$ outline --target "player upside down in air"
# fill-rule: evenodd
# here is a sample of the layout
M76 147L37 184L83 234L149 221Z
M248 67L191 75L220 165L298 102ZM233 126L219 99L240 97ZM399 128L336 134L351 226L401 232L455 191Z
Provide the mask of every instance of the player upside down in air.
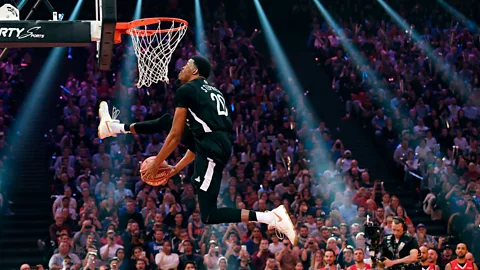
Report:
M294 246L298 240L294 226L284 206L280 206L270 212L257 212L243 209L225 208L217 208L217 202L223 171L231 155L231 146L230 133L232 125L223 95L219 90L209 84L205 79L210 75L211 67L207 59L200 56L193 56L182 69L178 76L182 86L177 90L174 98L175 112L173 117L167 114L155 120L136 123L130 125L121 123L115 119L119 111L114 112L114 119L110 116L107 102L101 102L99 110L100 122L98 134L101 139L123 133L142 134L151 134L158 133L164 130L170 130L162 148L156 157L155 162L149 163L148 168L141 172L144 179L153 178L157 173L161 164L174 150L183 138L183 143L188 149L184 157L174 166L170 167L167 179L179 172L195 159L193 181L197 191L202 221L207 224L234 223L252 221L256 221L267 224L287 236Z

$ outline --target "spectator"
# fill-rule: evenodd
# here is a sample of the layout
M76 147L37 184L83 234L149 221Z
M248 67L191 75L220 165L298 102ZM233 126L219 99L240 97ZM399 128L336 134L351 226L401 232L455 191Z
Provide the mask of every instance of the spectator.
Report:
M124 247L115 243L115 232L112 230L110 230L106 232L107 244L101 247L100 249L100 253L103 261L107 262L109 260L115 257L118 249L122 248Z
M262 239L260 243L260 246L258 250L252 257L252 261L255 268L256 269L264 269L266 266L268 258L274 257L274 253L270 252L269 247L269 243L267 239Z
M162 251L155 256L155 263L158 267L160 269L164 270L173 268L177 268L180 262L178 254L172 253L172 250L171 243L167 241L163 244Z
M61 242L59 246L59 253L53 255L50 259L49 264L48 264L50 269L61 269L63 268L63 264L62 262L67 259L71 260L71 261L73 265L72 266L76 268L79 268L81 263L80 260L76 254L72 253L69 251L70 247L67 242Z
M180 269L185 269L189 261L190 262L194 262L196 266L197 265L199 266L203 266L203 258L199 255L194 253L193 248L193 243L189 240L184 240L183 245L184 250L184 254L180 256L179 261Z

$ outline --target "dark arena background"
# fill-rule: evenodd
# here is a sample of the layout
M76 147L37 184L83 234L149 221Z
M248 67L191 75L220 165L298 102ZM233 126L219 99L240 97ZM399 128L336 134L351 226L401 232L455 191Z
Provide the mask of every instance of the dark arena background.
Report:
M388 1L384 0L124 0L93 0L4 0L20 12L14 21L15 9L0 8L0 44L2 48L0 68L0 269L15 269L278 269L315 270L333 267L345 269L353 265L372 264L371 238L391 235L393 216L403 217L407 230L422 248L417 265L435 265L443 270L450 261L480 258L480 57L479 0ZM122 134L102 140L97 136L99 102L104 101L122 111L118 118L123 124L155 119L166 113L173 114L177 72L196 54L209 58L213 71L208 81L223 93L232 123L232 155L223 174L217 205L265 212L284 204L296 229L299 241L295 246L262 223L204 225L200 220L192 180L193 166L188 166L164 186L152 187L140 180L140 162L159 153L168 133L141 135ZM181 18L189 23L185 35L171 52L164 50L154 55L149 49L139 50L144 65L168 67L168 82L136 87L142 73L131 37L124 35L120 44L113 44L116 23L155 17ZM181 144L166 161L173 166L185 154L186 148ZM465 257L455 247L464 242L469 250ZM352 256L357 248L365 251L361 258ZM102 17L96 16L96 8L102 3ZM327 255L332 250L336 260L333 265Z

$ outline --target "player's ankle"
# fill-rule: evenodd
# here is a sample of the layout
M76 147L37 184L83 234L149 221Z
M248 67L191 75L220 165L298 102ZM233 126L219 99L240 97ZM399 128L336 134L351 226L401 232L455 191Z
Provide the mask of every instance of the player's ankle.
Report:
M122 134L129 133L129 131L126 131L124 127L125 127L125 124L117 122L111 122L109 123L108 124L110 129L112 133L117 134Z
M255 212L256 216L256 220L259 222L266 224L272 224L275 220L272 214L272 212Z

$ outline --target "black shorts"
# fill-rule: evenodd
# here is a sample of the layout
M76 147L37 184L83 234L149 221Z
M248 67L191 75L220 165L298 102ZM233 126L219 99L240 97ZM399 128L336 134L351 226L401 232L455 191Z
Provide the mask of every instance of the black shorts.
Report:
M192 182L197 189L198 192L206 192L214 196L218 196L224 169L229 160L231 153L231 145L230 136L225 132L214 132L212 133L208 133L199 138L195 138L195 154L196 154L194 166L194 173L192 177Z

